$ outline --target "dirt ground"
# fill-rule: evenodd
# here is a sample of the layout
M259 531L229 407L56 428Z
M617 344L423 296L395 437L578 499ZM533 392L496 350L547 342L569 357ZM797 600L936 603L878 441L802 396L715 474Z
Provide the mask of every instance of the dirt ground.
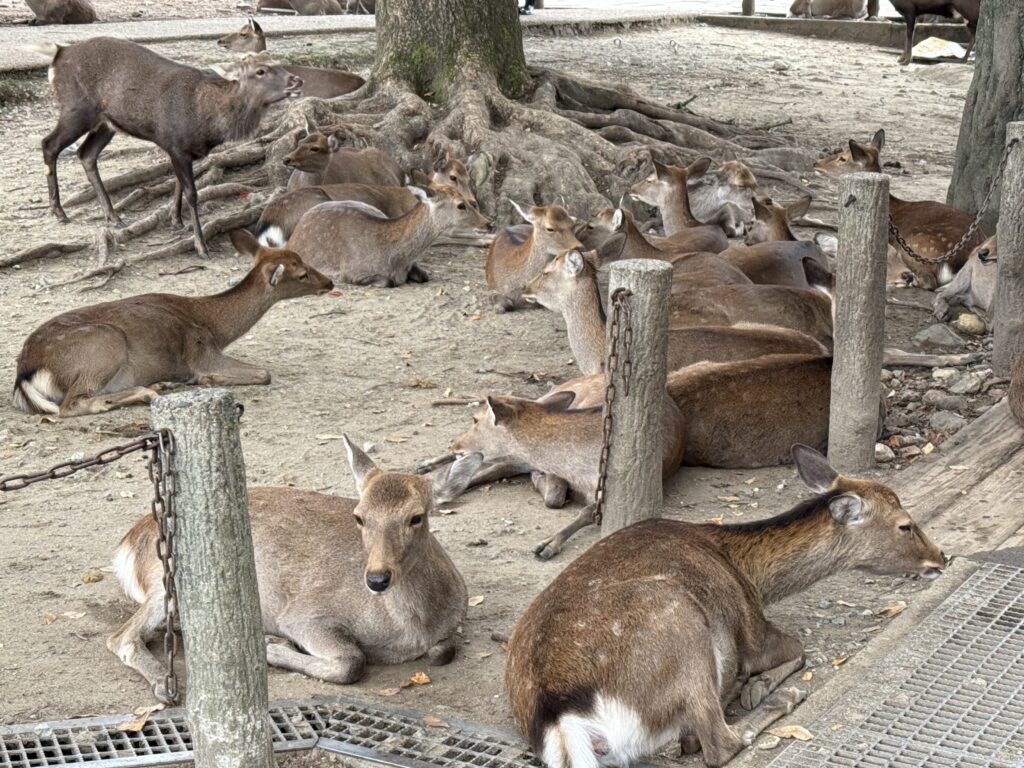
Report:
M575 373L562 322L543 310L496 315L485 297L482 249L433 249L422 262L432 282L389 290L342 288L342 296L299 300L277 306L230 350L234 356L272 369L273 384L234 390L246 407L242 435L251 484L290 484L341 494L355 492L337 435L344 433L373 446L373 456L386 467L403 468L441 452L469 423L470 407L431 407L438 397L504 392L535 396ZM755 127L793 119L779 131L799 146L816 152L888 128L887 158L903 164L893 191L907 197L944 199L960 114L972 69L958 65L898 68L892 52L858 46L693 26L616 37L526 40L531 63L631 84L665 103L698 95L696 111ZM124 712L152 702L148 686L105 649L104 638L133 611L109 572L99 583L82 583L86 570L105 568L121 535L149 505L143 463L137 456L110 467L0 497L0 722L9 723ZM470 595L484 599L469 609L462 652L451 666L429 670L432 684L406 689L386 702L512 729L502 689L503 652L490 633L507 632L528 602L567 563L597 539L597 530L584 531L554 562L538 562L530 552L535 543L570 520L576 510L548 511L526 482L517 481L470 492L431 525L466 577ZM220 238L208 263L187 255L129 270L98 291L46 287L89 266L89 254L0 271L0 380L13 382L15 358L25 336L46 318L76 306L156 290L187 294L213 293L242 277L248 265ZM815 688L885 623L875 612L902 601L911 602L923 585L907 580L847 574L770 609L779 624L804 636ZM47 215L39 140L53 125L53 107L45 100L6 104L0 111L0 143L8 149L0 169L2 254L41 242L94 235L102 220L91 203L68 211L75 222L62 228ZM677 473L666 488L666 515L687 520L747 520L779 512L807 494L790 467L739 472L688 468ZM0 475L40 468L110 446L147 430L147 411L139 408L52 424L0 405ZM346 694L373 699L425 667L415 664L374 668ZM157 159L156 151L118 137L100 163L107 177ZM335 693L331 685L271 669L271 696L282 699ZM890 306L889 336L899 344L930 321L926 309ZM372 49L372 37L346 36L327 41L357 70L366 69ZM220 57L210 43L159 46L159 50L203 63ZM84 175L73 155L59 163L66 195L84 186ZM159 230L130 246L129 255L172 241L173 233ZM288 41L280 50L302 53L304 41Z

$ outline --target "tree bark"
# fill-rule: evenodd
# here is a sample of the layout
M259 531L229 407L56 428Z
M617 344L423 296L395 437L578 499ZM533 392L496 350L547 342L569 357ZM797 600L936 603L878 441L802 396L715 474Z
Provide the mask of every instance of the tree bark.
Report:
M957 148L952 180L947 199L951 205L971 213L978 211L989 189L1005 146L1006 127L1009 122L1024 120L1024 4L1017 0L986 0L981 5L982 10L977 37L975 73L966 100ZM982 223L986 232L994 233L1000 205L1000 191L996 190L992 204Z
M397 81L410 87L418 94L435 102L446 103L461 82L493 82L508 96L516 98L526 94L530 84L522 43L522 32L515 0L378 0L376 11L377 47L373 75L375 79Z

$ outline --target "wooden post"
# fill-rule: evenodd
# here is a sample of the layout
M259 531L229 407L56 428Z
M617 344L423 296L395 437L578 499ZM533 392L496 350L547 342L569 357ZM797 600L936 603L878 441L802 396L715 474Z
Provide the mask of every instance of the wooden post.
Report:
M1012 150L1003 176L997 235L999 253L997 283L993 314L993 370L1001 376L1009 375L1014 360L1024 352L1024 122L1012 122L1007 125L1006 143L1016 140L1017 144Z
M175 543L176 583L184 643L187 678L186 702L197 768L271 768L275 766L269 729L266 657L247 501L245 469L239 435L237 406L231 394L224 389L197 389L158 397L151 406L154 429L170 429L174 435L177 526Z
M755 11L755 0L742 0L742 15L749 16L753 15Z
M602 535L608 535L621 528L646 518L660 516L663 504L662 471L665 384L667 372L667 337L668 309L673 272L670 264L661 260L637 259L617 262L610 269L609 298L621 287L632 293L625 300L625 311L621 316L618 352L619 364L613 379L617 394L610 410L613 419L602 527ZM627 325L632 328L631 365L627 392L623 363L627 353L623 346ZM608 342L611 343L613 308L609 305Z
M879 10L880 0L868 0L867 5L867 13L868 17L873 19L878 18L879 14Z
M889 178L882 174L856 173L843 176L840 182L839 201L839 248L835 264L836 278L834 302L833 357L828 455L831 464L842 472L858 472L874 466L874 446L878 434L886 300L885 295Z

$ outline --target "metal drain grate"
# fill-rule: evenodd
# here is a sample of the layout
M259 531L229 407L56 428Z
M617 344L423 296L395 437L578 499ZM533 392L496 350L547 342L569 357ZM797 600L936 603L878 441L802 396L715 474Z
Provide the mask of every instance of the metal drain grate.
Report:
M192 745L184 710L175 709L154 713L139 732L127 732L120 729L132 716L103 717L15 726L0 727L0 768L44 768L69 765L101 765L105 768L121 768L174 765L191 762ZM275 751L292 751L314 747L330 716L332 705L324 702L303 703L285 702L274 704L269 713Z
M840 768L1019 768L1024 765L1024 570L1001 565L985 565L975 573L915 630L908 642L928 648L938 640L934 652L885 695L881 705L854 727L830 735L828 724L838 718L822 717L815 741L790 746L770 764L770 768L811 768L816 765Z

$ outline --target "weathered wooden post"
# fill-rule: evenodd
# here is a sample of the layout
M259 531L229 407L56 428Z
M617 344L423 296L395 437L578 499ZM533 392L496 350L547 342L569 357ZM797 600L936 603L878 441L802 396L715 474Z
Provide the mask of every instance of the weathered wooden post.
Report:
M867 13L868 17L873 19L879 17L880 4L880 0L868 0L867 5Z
M997 228L998 249L999 253L997 283L993 314L993 369L1000 375L1008 375L1014 361L1024 350L1024 121L1007 124L1006 143L1017 142L1011 150L1002 181L1000 210Z
M269 730L266 658L246 493L246 477L238 427L239 413L233 397L224 389L199 389L158 397L151 406L154 429L170 429L174 435L177 526L175 539L176 587L184 643L187 674L186 702L197 768L271 768L275 767Z
M828 457L833 466L843 472L859 472L874 465L874 446L877 438L881 387L880 378L883 356L885 313L885 283L888 234L888 208L889 178L882 174L856 173L843 176L840 182L839 201L839 248L835 264L836 280L834 302L834 343L831 391Z
M749 16L754 14L755 10L755 0L742 0L742 15Z
M663 502L662 467L665 384L667 372L667 323L673 271L671 265L664 261L636 259L615 263L610 269L608 343L612 343L614 334L618 333L618 365L611 378L616 390L611 409L612 424L602 527L602 535L608 535L621 528L643 519L661 515ZM616 328L613 298L619 289L629 290ZM631 327L631 341L627 350L624 345Z

